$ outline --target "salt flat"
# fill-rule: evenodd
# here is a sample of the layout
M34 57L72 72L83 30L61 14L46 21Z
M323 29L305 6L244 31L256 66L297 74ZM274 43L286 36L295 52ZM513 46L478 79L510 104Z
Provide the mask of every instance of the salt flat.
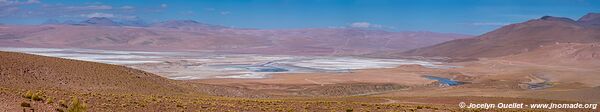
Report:
M198 52L153 52L131 51L101 50L92 49L68 48L0 48L0 50L26 53L71 59L121 65L139 69L158 74L166 78L181 80L218 78L268 78L269 74L278 73L313 73L336 72L350 72L361 69L393 68L402 65L419 65L430 68L450 68L455 66L442 65L440 62L436 62L417 60L393 59L381 59L357 57L309 56L271 55L249 54L221 54Z

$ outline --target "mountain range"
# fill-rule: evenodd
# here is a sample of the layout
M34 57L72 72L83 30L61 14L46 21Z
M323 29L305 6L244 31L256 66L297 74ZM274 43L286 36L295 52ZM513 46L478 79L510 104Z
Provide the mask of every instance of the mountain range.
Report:
M106 18L92 18L73 24L64 23L24 26L2 25L0 32L0 46L9 47L39 47L80 48L134 50L171 51L196 51L246 53L277 54L335 55L351 55L376 54L380 57L415 56L431 57L470 58L491 58L516 55L542 49L545 46L574 43L594 45L600 41L600 13L590 13L577 20L561 17L546 16L525 22L508 25L487 33L472 38L468 35L446 33L424 32L394 32L379 30L352 28L323 28L283 29L275 30L234 28L201 23L193 20L173 20L138 26L127 25L123 22L116 22ZM47 23L57 23L57 21L50 21ZM596 53L591 53L595 58Z
M467 58L490 58L507 56L522 55L519 57L526 57L535 58L535 56L521 56L527 54L533 55L544 54L548 52L555 52L548 55L557 55L567 53L572 53L565 58L584 57L590 59L600 60L600 52L597 48L597 45L600 41L600 13L589 13L576 21L568 18L547 16L525 22L508 25L495 30L476 37L453 40L428 47L420 48L396 54L397 55L436 57ZM571 49L562 49L566 47ZM560 49L564 50L556 51Z
M41 47L74 48L109 49L130 50L149 50L172 51L200 51L246 53L326 55L357 55L375 52L392 51L402 51L431 45L455 39L470 37L469 35L446 33L424 32L394 32L370 29L352 28L317 28L295 29L281 29L277 30L234 28L201 23L193 20L173 20L144 25L130 25L136 22L116 22L108 18L95 17L76 23L62 23L55 21L50 21L42 25L2 25L0 32L0 46L9 47Z

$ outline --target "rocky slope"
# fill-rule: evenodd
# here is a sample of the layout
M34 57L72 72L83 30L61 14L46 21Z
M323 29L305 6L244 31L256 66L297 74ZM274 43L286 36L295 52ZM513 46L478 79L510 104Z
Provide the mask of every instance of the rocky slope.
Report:
M600 30L595 23L600 20L597 13L591 13L576 21L572 20L568 18L545 16L539 19L531 20L523 23L511 24L485 34L472 38L454 40L431 46L412 50L402 53L403 55L422 56L435 56L459 58L485 58L506 56L529 52L539 48L542 46L560 43L591 43L600 42Z
M153 74L121 66L97 63L38 56L33 56L28 54L0 52L0 73L3 77L0 77L0 86L5 87L28 89L51 89L77 91L93 91L97 92L126 93L166 93L166 91L189 92L189 91L176 85L173 81L157 76Z
M0 52L0 111L72 111L76 110L99 111L204 111L318 111L326 110L335 111L371 110L375 111L412 110L431 111L435 110L450 111L459 109L443 107L438 105L420 105L384 104L377 103L385 101L381 98L363 98L355 97L345 98L341 97L321 98L298 98L276 99L255 99L246 97L260 96L262 94L241 88L182 82L167 79L145 72L120 66L73 60L7 52ZM220 96L237 96L242 96L247 98L217 97ZM328 91L319 88L317 91Z
M510 60L515 60L523 62L528 62L541 64L552 65L562 65L574 67L576 66L581 67L598 67L600 64L600 43L555 43L557 44L544 45L532 51L515 55L505 56L499 58Z

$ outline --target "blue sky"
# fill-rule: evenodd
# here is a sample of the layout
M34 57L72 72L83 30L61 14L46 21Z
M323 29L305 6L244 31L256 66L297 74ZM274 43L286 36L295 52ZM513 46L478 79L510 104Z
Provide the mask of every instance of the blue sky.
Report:
M567 17L577 19L589 12L600 12L600 0L171 0L167 1L151 0L18 0L0 0L0 23L7 24L39 24L49 19L55 19L60 21L75 20L79 21L89 17L107 17L117 20L141 20L149 22L155 22L176 19L194 20L205 23L234 27L272 29L313 28L366 27L395 31L427 31L472 34L481 34L507 24L521 22L547 15Z

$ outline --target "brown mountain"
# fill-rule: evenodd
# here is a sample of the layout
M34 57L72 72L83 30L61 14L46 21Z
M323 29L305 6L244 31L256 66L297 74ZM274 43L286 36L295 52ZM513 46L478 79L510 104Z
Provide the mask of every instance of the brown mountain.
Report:
M544 45L536 49L529 52L513 55L501 57L500 58L508 60L514 60L518 61L549 65L563 65L573 67L581 67L583 68L588 67L592 67L596 68L600 66L600 43L558 43L554 44Z
M170 93L166 91L189 92L189 90L178 86L176 82L153 74L121 66L98 63L64 59L50 57L38 56L20 53L0 52L0 81L0 86L5 87L34 90L49 89L71 91L87 91L113 93L132 93L159 94Z
M176 50L180 51L189 50L214 50L225 49L229 46L233 47L240 46L244 47L249 46L255 46L268 43L255 36L247 36L230 33L223 33L216 31L206 31L198 32L162 30L149 28L133 27L117 27L95 26L52 25L44 25L42 26L14 26L4 27L0 32L0 43L12 43L4 46L46 47L66 47L83 48L106 49L135 50Z
M75 25L80 25L97 26L120 26L120 24L108 18L104 17L93 17L87 20L83 21L82 21L78 24Z
M200 30L214 30L223 29L227 28L227 27L216 25L214 25L206 24L191 20L168 20L170 21L166 21L157 23L151 25L151 27L165 28L181 30L193 31Z
M0 51L0 81L0 87L7 87L15 89L40 90L58 90L68 92L92 92L101 93L124 94L169 95L180 95L189 94L204 95L227 96L260 97L265 94L254 92L244 89L196 83L189 83L184 81L172 80L150 73L135 69L129 68L124 66L58 58L19 53L7 52Z
M264 30L231 28L201 23L189 20L180 20L168 21L154 24L149 27L116 26L106 18L95 18L87 21L95 20L87 25L50 25L28 26L4 26L0 28L0 46L7 47L60 47L127 50L157 50L180 51L204 51L248 53L287 54L341 55L361 54L379 51L402 51L431 45L455 39L468 37L468 35L428 32L393 32L377 30L344 28L330 29L325 28L317 29Z
M190 83L183 81L172 80L150 73L122 66L99 63L42 56L21 53L5 52L0 51L0 100L0 110L7 111L21 111L24 107L18 105L22 102L30 104L32 110L43 111L54 111L61 108L59 100L64 100L68 101L73 96L86 99L82 101L90 105L87 107L94 111L101 111L116 110L125 111L131 109L146 108L141 110L172 110L175 108L160 108L167 106L175 107L174 101L180 101L181 96L187 99L195 99L200 97L217 96L258 97L263 97L264 94L245 89L224 86L220 86L197 83ZM30 91L36 93L41 93L42 101L31 100L25 97L26 91ZM54 99L53 104L49 102L52 97ZM196 106L194 110L198 110L201 106Z
M532 20L522 23L512 24L473 38L461 39L454 40L431 46L412 50L403 53L404 55L423 56L434 56L462 58L498 57L503 56L514 55L531 51L540 48L541 46L560 43L591 43L600 42L600 29L593 23L600 20L597 13L590 13L578 21L575 21L567 18L546 16L539 19Z
M600 26L600 13L589 13L577 20L577 22L578 22L585 26L596 26L596 27Z
M234 51L249 52L247 53L257 52L275 54L279 53L292 54L311 54L342 55L367 54L372 52L391 51L399 50L402 51L443 42L446 41L455 39L468 37L468 35L453 34L447 33L421 32L392 32L377 30L354 29L350 28L338 29L329 29L318 28L314 29L302 29L280 30L247 30L242 33L244 34L267 38L271 45L237 49Z

